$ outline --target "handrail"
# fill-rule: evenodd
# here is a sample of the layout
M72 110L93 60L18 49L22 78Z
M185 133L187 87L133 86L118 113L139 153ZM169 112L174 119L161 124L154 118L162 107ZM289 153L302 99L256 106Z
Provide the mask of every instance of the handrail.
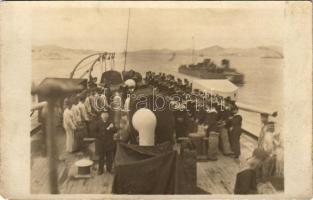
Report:
M236 106L237 106L239 110L243 111L244 112L240 114L245 115L244 111L245 112L259 115L260 116L259 120L261 120L261 116L260 115L264 113L264 114L268 114L268 115L273 117L277 117L278 113L277 111L272 109L264 108L258 106L250 105L244 103L238 102L236 102ZM246 118L243 116L243 120L242 129L244 132L250 136L255 139L258 139L259 136L257 132L261 130L261 121L250 120Z
M277 116L277 111L269 109L259 107L251 105L245 104L244 103L236 102L237 107L242 110L250 112L258 113L260 114L262 113L267 114L273 116Z
M37 103L34 105L32 105L31 110L32 111L39 110L46 106L47 104L47 102L45 101Z

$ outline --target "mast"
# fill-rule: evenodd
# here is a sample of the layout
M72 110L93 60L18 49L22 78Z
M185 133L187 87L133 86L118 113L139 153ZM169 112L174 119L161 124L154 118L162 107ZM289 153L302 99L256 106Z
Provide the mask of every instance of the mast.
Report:
M192 64L195 64L195 54L194 56L195 52L195 48L194 37L192 37Z
M127 56L128 41L129 30L130 18L130 12L131 12L129 7L128 20L127 30L126 37L126 41L125 52L124 67L124 71L126 71Z
M101 69L101 74L103 74L103 53L100 57Z

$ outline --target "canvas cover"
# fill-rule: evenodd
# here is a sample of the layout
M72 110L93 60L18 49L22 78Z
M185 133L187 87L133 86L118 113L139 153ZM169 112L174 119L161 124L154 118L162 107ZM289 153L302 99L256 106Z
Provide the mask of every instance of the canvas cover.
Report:
M238 87L226 79L202 79L198 80L194 80L193 83L193 89L198 89L204 91L204 90L209 93L217 94L224 97L228 97L228 96L234 99L236 98L236 94L238 89Z
M151 147L145 147L134 145L121 143L117 145L117 149L115 161L115 174L112 192L116 194L175 194L175 160L176 154L170 147L169 143Z
M112 70L108 70L110 71L107 71L102 74L100 83L108 85L114 85L123 84L122 76L120 72Z
M196 155L194 151L186 151L182 154L179 155L176 151L172 150L172 146L169 141L159 145L147 147L129 144L119 143L117 146L117 150L115 158L115 173L112 192L115 194L207 194L209 193L196 186Z

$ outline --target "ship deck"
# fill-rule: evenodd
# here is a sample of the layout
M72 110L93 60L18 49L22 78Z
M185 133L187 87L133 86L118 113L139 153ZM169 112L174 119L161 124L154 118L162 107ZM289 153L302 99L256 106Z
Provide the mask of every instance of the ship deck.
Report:
M95 166L92 167L90 178L82 178L78 179L74 177L75 171L74 162L86 154L88 152L78 152L70 154L64 154L65 140L65 134L63 130L59 128L56 135L57 151L58 151L57 155L59 159L57 164L58 174L58 182L59 192L63 194L110 194L112 189L113 175L105 172L103 175L97 175L97 171ZM239 169L240 160L236 159L224 156L221 152L218 155L218 161L197 162L197 186L212 194L229 194L233 193L236 175ZM32 141L31 148L32 152L31 165L31 193L36 194L42 194L49 193L48 170L47 157L43 156L40 149L42 133L38 132L32 136ZM242 161L248 158L251 154L257 143L255 139L243 133L241 137L241 144L242 154L240 159ZM274 193L276 192L274 188L269 186L267 193ZM89 145L89 149L94 150L94 144Z

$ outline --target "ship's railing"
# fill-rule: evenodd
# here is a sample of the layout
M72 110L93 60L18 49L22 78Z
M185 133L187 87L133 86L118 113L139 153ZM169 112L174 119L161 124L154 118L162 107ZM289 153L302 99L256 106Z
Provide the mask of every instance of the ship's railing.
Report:
M242 127L243 131L247 133L254 138L258 139L262 124L261 121L261 113L264 113L270 115L268 116L276 117L278 114L278 112L274 110L263 108L257 106L249 105L244 103L236 102L236 104L239 109L239 113L242 117L243 118ZM280 127L280 123L276 121L276 127L278 128Z
M40 102L38 102L38 96L36 95L32 95L32 104L30 112L31 122L31 130L30 132L32 136L34 134L41 130L42 127L39 118L39 114L40 110L44 108L47 104L47 102L46 101Z
M238 102L235 104L238 106L239 110L239 114L241 114L243 118L243 124L242 126L244 131L251 135L253 137L257 138L261 129L261 119L260 114L262 113L266 113L271 116L274 115L276 111L271 110L257 107L258 106L254 106ZM47 105L47 102L43 101L45 102L34 103L31 108L31 134L33 134L37 132L41 128L41 124L38 121L38 114L41 109Z
M40 110L45 106L47 105L47 102L43 101L44 102L37 103L33 105L32 104L31 111L31 112Z

